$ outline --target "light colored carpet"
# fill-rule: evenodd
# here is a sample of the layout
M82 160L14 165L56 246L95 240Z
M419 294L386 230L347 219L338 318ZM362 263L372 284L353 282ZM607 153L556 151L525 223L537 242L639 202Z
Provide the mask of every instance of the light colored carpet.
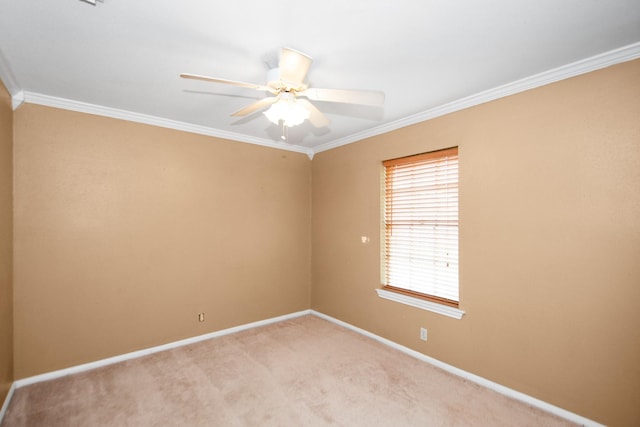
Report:
M218 338L70 376L17 389L1 427L114 426L471 426L567 426L571 423L452 375L361 335L314 316L298 318Z

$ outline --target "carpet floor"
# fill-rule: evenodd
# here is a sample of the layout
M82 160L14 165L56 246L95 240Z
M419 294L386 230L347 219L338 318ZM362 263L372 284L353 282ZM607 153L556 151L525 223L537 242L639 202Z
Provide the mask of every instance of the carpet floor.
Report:
M301 317L217 338L49 381L17 388L0 427L117 426L475 426L568 426L572 423L448 373L371 339L312 315Z

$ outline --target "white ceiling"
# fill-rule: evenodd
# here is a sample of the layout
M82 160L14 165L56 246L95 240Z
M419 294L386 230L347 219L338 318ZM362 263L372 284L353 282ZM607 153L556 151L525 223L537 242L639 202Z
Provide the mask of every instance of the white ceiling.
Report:
M547 0L525 1L493 0L448 0L340 1L261 0L229 1L107 0L94 6L79 0L0 0L0 76L18 104L21 100L113 116L298 151L313 153L457 109L617 62L640 57L640 0ZM239 120L229 115L265 95L255 90L178 78L184 72L265 84L267 67L276 63L280 46L292 47L315 58L307 79L312 87L382 90L387 94L384 109L341 104L314 103L332 121L328 127L316 130L309 123L290 129L288 144L280 141L280 129L259 113Z

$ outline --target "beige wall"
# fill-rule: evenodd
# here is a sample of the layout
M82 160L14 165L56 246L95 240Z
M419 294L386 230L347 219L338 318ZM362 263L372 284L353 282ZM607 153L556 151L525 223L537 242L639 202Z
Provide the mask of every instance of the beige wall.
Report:
M13 114L10 96L0 81L0 407L13 381L13 306L12 281L13 261L12 257L13 249L13 176L12 158L13 132Z
M15 377L21 378L309 308L310 304L310 266L311 162L306 155L46 107L28 104L15 111L15 255ZM205 312L205 323L197 322L197 313Z
M29 104L23 106L13 114L15 164L14 333L16 379L312 307L438 359L582 415L610 425L640 425L640 219L640 60L540 88L316 155L312 163L304 155ZM380 160L452 146L461 147L461 307L468 314L460 321L379 299ZM0 114L0 179L2 250L0 264L10 275L0 283L2 310L0 366L4 391L11 377L11 244L11 207L11 110L8 95L3 93ZM419 327L429 328L429 342L418 340ZM197 323L198 312L206 312L206 322ZM372 237L368 245L359 240L363 234Z
M316 155L313 161L312 308L468 371L598 421L619 426L640 425L640 199L640 59L492 102ZM460 149L460 260L461 308L467 313L460 321L378 298L374 290L380 286L380 164L381 160L458 145ZM419 327L428 327L428 342L419 341ZM360 243L363 235L372 237L369 245Z

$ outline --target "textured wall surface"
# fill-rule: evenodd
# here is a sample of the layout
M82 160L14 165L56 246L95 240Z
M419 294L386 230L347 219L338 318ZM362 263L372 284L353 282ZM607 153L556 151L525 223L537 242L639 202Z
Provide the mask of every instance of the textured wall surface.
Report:
M625 426L640 424L640 149L640 59L491 102L316 155L313 160L312 291L313 308L455 366L605 424ZM459 145L460 159L460 308L467 313L461 321L378 298L375 291L380 285L380 234L381 160ZM419 341L419 327L428 328L428 342ZM360 236L371 236L370 244L363 244Z
M11 378L13 352L17 379L311 307L450 364L597 421L614 426L640 424L640 214L640 61L633 61L515 95L315 155L313 162L303 155L128 122L28 104L11 113L9 96L2 92L0 107L0 274L0 392L5 393ZM462 320L455 320L378 298L374 290L380 286L380 181L382 160L459 145L460 149L460 275ZM419 327L429 328L429 341L419 341ZM11 188L15 187L13 226ZM205 312L205 323L196 321L199 312Z
M13 178L12 157L13 135L13 114L10 95L0 81L0 402L3 402L13 380L13 306L12 281L13 261L12 256L13 248Z
M20 378L310 308L310 260L311 168L309 158L305 155L118 120L27 104L15 112L15 376ZM197 322L200 313L205 312L205 322Z

